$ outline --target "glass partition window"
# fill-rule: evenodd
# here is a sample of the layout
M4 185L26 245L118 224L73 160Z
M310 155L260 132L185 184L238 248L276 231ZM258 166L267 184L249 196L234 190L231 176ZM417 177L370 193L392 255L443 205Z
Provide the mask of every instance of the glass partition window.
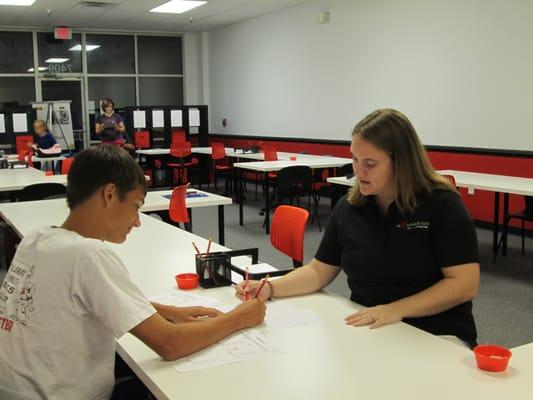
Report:
M44 69L40 72L46 72L54 74L71 73L77 73L82 72L82 61L80 48L81 46L81 34L73 34L71 40L59 40L54 38L54 32L37 33L37 40L39 64L39 68Z
M182 42L180 37L141 36L137 36L139 74L165 74L178 75L182 74Z
M155 106L178 105L183 105L183 87L182 78L170 77L139 77L139 102L141 106Z
M35 79L32 77L0 77L0 109L5 105L29 105L31 101L35 101Z
M120 35L105 35L87 34L86 37L87 48L86 52L87 56L87 68L89 74L135 74L135 66L134 36Z
M34 61L33 60L33 49L32 34L29 32L0 32L0 73L22 73L33 72Z
M108 97L112 98L116 108L121 108L134 105L136 96L135 91L135 78L111 77L90 77L88 80L88 87L89 101L94 102L95 111L99 111L100 100Z

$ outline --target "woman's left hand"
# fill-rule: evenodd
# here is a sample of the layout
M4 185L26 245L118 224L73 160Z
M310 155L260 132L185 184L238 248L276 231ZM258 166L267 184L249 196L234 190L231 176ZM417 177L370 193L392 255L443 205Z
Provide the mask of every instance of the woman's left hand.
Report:
M395 304L387 304L385 305L380 305L364 309L357 312L346 317L345 321L347 325L360 326L368 325L371 329L394 323L401 321L403 317L401 312Z

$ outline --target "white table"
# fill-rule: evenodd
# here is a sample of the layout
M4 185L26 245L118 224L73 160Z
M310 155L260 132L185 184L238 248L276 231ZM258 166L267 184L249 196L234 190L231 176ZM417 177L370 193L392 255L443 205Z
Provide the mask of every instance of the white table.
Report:
M186 204L187 208L193 208L217 206L218 210L218 225L219 243L223 245L225 242L225 227L224 206L227 205L232 204L232 199L230 198L194 189L189 189L188 194L192 191L198 194L206 195L208 197L186 197ZM144 204L140 211L144 212L165 211L169 209L170 199L164 196L170 196L173 190L162 190L160 191L153 191L147 192Z
M13 191L20 190L29 185L43 183L59 183L65 185L67 184L67 175L58 175L46 176L44 172L30 167L28 168L4 169L0 169L0 191Z
M347 299L323 293L317 294L282 300L300 309L310 309L318 315L318 321L312 324L266 333L270 341L285 350L286 354L180 374L175 371L172 362L165 362L155 353L132 335L127 334L117 341L117 352L158 399L211 399L223 396L238 400L304 399L308 400L339 399L390 399L407 400L420 399L447 400L451 399L518 400L530 400L533 369L530 347L516 349L507 372L497 374L484 372L477 369L471 352L467 349L402 323L375 329L346 327L343 322L344 316L357 310L357 305ZM141 214L141 227L133 230L124 244L111 246L125 263L133 280L148 297L175 286L174 276L178 273L195 271L194 254L190 242L195 241L202 250L207 246L207 240ZM194 293L215 297L227 304L237 304L232 287L206 290L196 289ZM7 219L23 234L40 226L39 222L7 211ZM55 214L56 224L62 222L62 215ZM213 251L224 250L220 245L213 244Z
M348 186L350 187L354 185L355 179L354 177L348 178L346 176L342 176L340 177L331 177L327 178L327 182L330 183L343 186Z
M533 196L533 178L528 178L471 172L452 170L439 170L437 172L443 175L452 175L455 179L457 187L467 188L468 192L472 193L476 190L482 190L494 192L493 237L493 252L495 260L499 250L498 240L499 224L500 193L504 194L503 202L504 216L509 212L509 194ZM502 231L502 255L506 256L507 250L507 241L508 227L504 224Z
M17 222L13 227L19 226L21 230L16 232L22 236L32 226L37 226L52 225L62 223L67 216L69 211L65 199L52 199L50 200L43 200L26 202L4 203L0 203L0 214L6 221L10 215ZM193 190L199 193L204 193L208 197L186 198L186 204L187 208L193 208L214 206L218 206L218 219L219 243L223 245L225 241L224 222L224 205L232 204L232 200L229 198L197 190ZM140 211L145 212L168 211L170 200L163 196L172 194L171 190L165 191L155 191L147 193L144 204Z
M242 227L243 223L243 183L242 170L252 171L264 173L265 192L264 196L265 202L265 231L268 235L270 231L270 204L268 172L278 171L285 167L296 166L307 166L313 169L333 168L342 166L352 162L349 158L327 156L307 155L297 154L295 160L261 161L253 162L244 162L234 163L232 167L241 169L240 177L238 179L239 222Z

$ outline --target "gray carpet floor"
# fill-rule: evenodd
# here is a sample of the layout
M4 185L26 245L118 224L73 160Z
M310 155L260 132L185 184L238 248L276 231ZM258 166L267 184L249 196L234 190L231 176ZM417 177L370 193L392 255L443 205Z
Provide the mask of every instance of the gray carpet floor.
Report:
M481 282L479 295L474 302L474 313L478 329L480 343L494 343L511 347L533 342L533 239L526 238L526 255L522 256L520 250L520 236L509 235L508 255L497 259L496 263L492 263L492 231L477 228L481 267ZM289 268L293 265L290 259L276 250L270 245L269 238L262 228L263 218L259 214L262 204L261 196L256 202L250 189L244 208L244 226L238 225L238 204L225 206L226 230L226 246L235 249L258 247L260 260L283 269ZM216 207L193 209L192 216L194 233L204 237L212 236L217 238L217 212ZM322 235L315 223L307 227L305 239L305 262L313 257ZM345 276L343 272L325 289L342 296L350 296ZM322 227L326 224L329 212L329 199L322 200L319 210ZM3 280L4 271L0 271L0 281Z

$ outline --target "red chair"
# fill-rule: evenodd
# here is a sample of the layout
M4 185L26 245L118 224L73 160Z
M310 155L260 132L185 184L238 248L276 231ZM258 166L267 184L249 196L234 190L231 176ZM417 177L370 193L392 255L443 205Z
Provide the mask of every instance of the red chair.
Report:
M176 143L186 142L186 132L183 130L174 130L172 131L171 140L171 146Z
M228 191L228 187L232 179L227 179L231 176L233 168L226 155L224 144L219 142L212 142L211 145L212 154L211 155L213 164L212 165L212 171L214 178L215 189L218 190L217 183L219 174L225 175L225 186L226 194Z
M169 217L173 222L178 224L183 223L185 229L190 230L190 219L188 211L186 205L186 194L189 184L175 187L171 195L169 210Z
M62 160L61 167L61 174L63 175L67 175L70 169L71 165L74 160L74 157L69 157Z
M288 205L283 205L276 208L273 216L270 236L271 244L278 250L292 258L294 267L299 267L303 265L304 253L303 255L305 229L309 215L308 211L302 208Z
M134 134L134 144L136 149L145 149L150 148L150 132L148 131L136 131Z
M173 159L172 161L167 163L167 166L173 169L173 174L174 180L176 184L180 185L184 184L190 175L189 168L193 165L192 161L187 161L186 158L191 156L191 142L177 142L173 143L170 149L170 154Z
M33 167L33 150L34 149L25 147L27 148L23 149L22 149L17 152L18 156L18 161L26 164L27 167Z
M28 149L27 143L33 143L33 136L31 135L19 135L15 137L16 145L16 151L18 155L22 151L27 151Z

